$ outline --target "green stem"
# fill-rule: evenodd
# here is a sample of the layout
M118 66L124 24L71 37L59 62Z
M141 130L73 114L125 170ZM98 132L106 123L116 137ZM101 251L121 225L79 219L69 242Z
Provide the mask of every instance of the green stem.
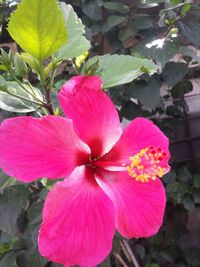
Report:
M44 90L45 90L45 84L46 84L44 72L43 67L42 61L40 61L39 64L39 74L38 72L40 79L41 83Z
M49 112L49 114L54 115L54 112L50 97L50 91L47 86L46 88L45 86L45 94L47 103L45 107L46 107Z
M49 114L54 115L54 112L50 97L50 91L47 85L47 84L44 73L42 61L40 61L39 68L39 75L40 79L46 99L46 103L42 106L48 110Z
M74 71L77 75L79 74L78 69L77 71L76 65L75 65L73 60L70 60L71 63Z
M53 68L51 76L49 83L49 90L51 90L52 89L55 76L56 72L56 68Z
M41 108L45 115L50 115L48 113L44 107Z
M15 74L11 71L10 72L10 73L13 79L19 84L22 89L34 98L42 104L45 104L43 101L38 98L24 87L22 83L16 78Z

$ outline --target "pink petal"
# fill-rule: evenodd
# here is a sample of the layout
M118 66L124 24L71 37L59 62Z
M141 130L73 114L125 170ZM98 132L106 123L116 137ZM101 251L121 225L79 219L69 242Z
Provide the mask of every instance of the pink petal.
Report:
M0 127L0 148L1 146L0 154L1 168L8 174L15 177L20 180L26 182L30 182L35 179L43 177L52 178L61 178L66 176L77 166L86 163L89 157L90 151L89 147L80 140L73 130L72 121L68 119L56 116L47 116L42 118L20 117L5 120Z
M165 201L166 203L164 187L159 179L158 179L143 183L130 178L127 172L111 172L103 169L99 169L96 175L98 184L100 185L106 194L110 197L114 204L116 212L116 227L118 230L124 237L131 238L149 237L157 233L162 223L165 207Z
M103 162L108 162L104 164L109 166L109 162L114 162L111 165L118 163L122 164L125 163L129 163L129 157L133 156L139 152L143 149L147 148L149 146L153 146L161 148L166 154L166 157L169 159L170 156L168 151L169 141L168 139L157 126L153 124L153 122L144 118L137 118L130 123L125 129L120 139L108 154L104 156L101 160ZM103 164L100 165L103 166Z
M98 157L109 151L118 140L122 132L118 115L114 105L110 99L107 94L102 91L101 86L102 82L101 79L97 77L78 76L73 78L69 82L65 83L60 92L59 97L60 102L63 109L66 115L73 120L75 130L81 139L89 145L92 151L93 157Z
M112 239L114 235L114 209L113 204L110 200L97 184L92 171L83 167L80 167L75 169L75 170L69 178L63 182L58 182L47 196L43 211L43 221L40 232L39 239L39 250L42 255L52 261L63 264L65 267L77 264L86 267L92 267L104 260L109 253L112 247Z

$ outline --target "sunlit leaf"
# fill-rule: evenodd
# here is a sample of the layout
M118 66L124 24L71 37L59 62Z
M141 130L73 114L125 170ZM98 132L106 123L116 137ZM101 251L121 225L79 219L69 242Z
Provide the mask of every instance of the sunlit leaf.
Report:
M132 51L132 55L138 54L144 57L151 58L162 65L163 66L177 53L180 46L180 43L178 38L172 38L174 39L166 38L160 38L162 39L157 39L146 41L141 42L137 45L136 45Z
M87 61L84 67L84 73L94 75L99 75L103 80L103 88L107 88L126 83L130 82L140 76L144 71L144 70L152 74L157 71L157 66L152 61L145 59L138 58L127 55L111 55L107 55L94 57ZM95 65L95 69L93 68Z
M67 40L67 36L64 18L56 0L23 0L18 6L16 12L12 14L8 26L8 30L11 36L22 48L24 50L29 53L33 56L40 60L48 57L58 50Z

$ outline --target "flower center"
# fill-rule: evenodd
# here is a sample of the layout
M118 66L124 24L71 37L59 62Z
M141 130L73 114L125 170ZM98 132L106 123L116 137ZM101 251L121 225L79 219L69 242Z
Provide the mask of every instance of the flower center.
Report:
M127 168L128 172L130 176L136 179L136 181L147 182L149 181L149 179L155 180L157 177L161 177L166 173L169 168L168 163L169 156L160 148L159 147L149 146L150 147L141 150L140 152L133 156L129 158L131 162L131 163Z
M95 169L97 167L96 163L99 158L93 158L91 155L89 158L89 161L87 165L88 166L93 169Z

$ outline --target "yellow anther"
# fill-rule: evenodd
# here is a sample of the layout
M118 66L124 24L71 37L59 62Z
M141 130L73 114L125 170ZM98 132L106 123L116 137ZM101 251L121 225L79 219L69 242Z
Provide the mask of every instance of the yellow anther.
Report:
M136 181L147 182L151 179L154 180L158 177L162 177L166 171L168 167L167 159L166 157L166 153L162 151L162 148L149 147L148 148L142 149L140 152L133 156L129 158L131 162L129 166L127 166L127 170L129 174L132 178L136 179Z

